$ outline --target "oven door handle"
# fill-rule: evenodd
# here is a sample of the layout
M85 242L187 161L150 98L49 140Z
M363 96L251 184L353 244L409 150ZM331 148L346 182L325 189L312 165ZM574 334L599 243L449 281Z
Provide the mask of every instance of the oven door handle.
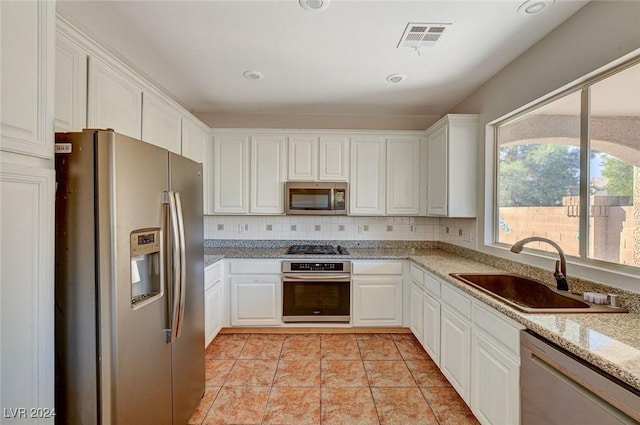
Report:
M335 282L350 282L351 276L347 274L335 275L331 274L319 274L315 275L299 274L287 274L283 276L283 282L302 281L312 281Z

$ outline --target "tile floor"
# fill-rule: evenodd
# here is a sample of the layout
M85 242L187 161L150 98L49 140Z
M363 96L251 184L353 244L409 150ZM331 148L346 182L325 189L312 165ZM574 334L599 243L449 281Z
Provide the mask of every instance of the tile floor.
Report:
M216 337L206 351L206 393L189 423L213 425L223 424L306 425L457 425L478 424L476 419L414 337L410 334L386 334L222 334Z

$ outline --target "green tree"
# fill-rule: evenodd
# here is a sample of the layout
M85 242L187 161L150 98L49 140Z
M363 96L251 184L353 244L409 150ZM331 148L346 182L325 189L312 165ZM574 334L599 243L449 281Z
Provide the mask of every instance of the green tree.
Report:
M500 152L499 189L499 203L500 207L517 206L557 206L562 204L562 197L566 196L569 189L579 187L580 165L580 148L571 146L552 144L523 144L503 147Z
M602 175L607 178L607 184L606 188L609 195L618 196L629 196L629 205L633 205L633 181L634 167L631 165L610 155L603 154L602 163Z

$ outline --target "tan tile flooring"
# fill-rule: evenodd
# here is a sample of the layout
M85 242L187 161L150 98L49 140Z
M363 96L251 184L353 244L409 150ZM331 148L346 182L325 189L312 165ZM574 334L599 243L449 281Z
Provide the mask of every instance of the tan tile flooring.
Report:
M338 425L415 425L419 424L450 425L478 424L473 415L417 341L411 334L385 334L222 334L216 337L206 351L206 392L188 424Z

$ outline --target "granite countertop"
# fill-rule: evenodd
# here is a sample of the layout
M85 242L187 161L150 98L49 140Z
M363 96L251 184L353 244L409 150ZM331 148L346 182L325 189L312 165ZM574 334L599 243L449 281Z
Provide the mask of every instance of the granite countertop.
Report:
M482 292L451 277L448 273L497 273L506 271L441 250L434 250L428 253L421 253L409 256L409 259L469 294L523 325L527 328L637 389L640 390L640 314L635 313L535 314L523 313ZM516 269L508 271L518 273Z
M640 314L635 313L545 314L535 314L523 313L482 292L451 277L448 273L494 273L505 272L505 269L494 267L481 262L439 249L402 249L348 248L350 255L341 255L340 259L408 259L450 283L459 289L499 311L529 329L635 388L640 391ZM205 266L224 258L308 258L311 256L292 256L284 254L287 248L205 248ZM334 256L313 256L313 258L337 258ZM518 270L509 269L508 272L518 273Z

